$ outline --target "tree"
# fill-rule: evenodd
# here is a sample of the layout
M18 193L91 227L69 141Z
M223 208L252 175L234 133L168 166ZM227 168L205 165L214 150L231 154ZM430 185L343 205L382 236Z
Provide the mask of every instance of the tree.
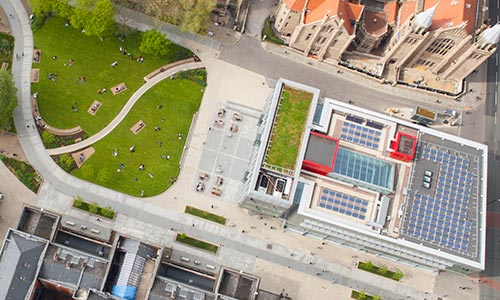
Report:
M15 86L13 81L12 74L5 70L0 70L0 127L5 128L12 116L14 108L16 107L18 102L16 94L17 94L17 90Z
M28 2L32 11L35 16L40 17L46 15L55 14L60 16L64 18L68 18L71 12L71 8L68 4L69 0L28 0Z
M74 27L80 29L84 29L86 35L102 37L107 32L111 31L114 22L113 18L114 14L114 8L110 0L77 0L74 10L70 17L70 24Z
M184 15L180 24L181 29L197 33L205 33L208 25L210 22L210 13L215 8L216 2L212 0L185 0L181 2L183 6Z
M86 34L101 37L110 32L115 24L113 19L115 12L114 6L112 4L109 0L97 0L92 10L91 17L88 21L86 28Z
M143 33L141 43L139 47L139 50L147 54L159 55L163 55L167 54L169 50L169 46L171 45L171 41L167 39L165 35L159 32L154 29L147 31Z

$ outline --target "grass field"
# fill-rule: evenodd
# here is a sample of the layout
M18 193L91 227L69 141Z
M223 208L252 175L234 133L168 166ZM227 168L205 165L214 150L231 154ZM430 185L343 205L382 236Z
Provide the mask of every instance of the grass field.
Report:
M276 125L272 130L271 144L266 162L270 164L293 170L295 165L301 142L301 137L304 131L309 111L309 107L312 100L312 94L302 91L284 87L282 95L281 104L276 121Z
M185 211L185 213L193 215L210 221L215 222L219 224L224 225L226 224L226 218L215 214L210 213L206 211L198 209L194 207L188 206L186 206Z
M179 163L194 113L198 110L203 93L203 87L191 79L166 79L156 85L143 95L126 117L113 131L104 138L93 145L95 152L84 164L82 168L73 170L71 174L82 179L131 195L140 196L143 189L145 197L156 195L164 191L171 185L170 179L179 175ZM146 125L137 135L129 129L141 119ZM145 165L145 171L138 170L140 163ZM130 154L129 147L135 146L135 152ZM114 149L118 149L118 156L112 156ZM178 133L183 134L183 139L179 140ZM161 158L165 155L169 155L170 159ZM155 132L155 127L162 128ZM161 109L157 109L159 105L163 105ZM149 173L153 174L153 178L149 177ZM120 168L121 163L125 168ZM162 142L161 148L158 142ZM122 172L116 172L119 168ZM205 71L197 71L201 73Z
M142 54L138 49L141 39L139 32L132 33L121 43L117 37L109 37L102 41L94 37L87 37L78 30L68 26L64 26L65 21L61 18L55 17L47 20L45 24L34 33L35 48L42 50L41 63L33 64L33 68L40 68L40 82L32 84L32 92L39 92L38 103L40 114L48 124L61 129L70 128L80 125L87 134L92 135L99 131L114 118L132 94L144 83L143 77L152 71L171 62L184 58L186 54L191 55L189 51L179 46L172 44L169 53L162 57L143 55L144 63L137 62L135 58ZM123 82L128 86L127 90L115 96L110 92L111 87ZM97 113L93 116L87 112L94 100L101 102L102 106ZM124 47L135 59L130 58L119 51L119 47ZM48 80L49 73L58 74L56 81ZM100 94L96 91L105 87L109 91ZM78 85L78 79L83 76L87 80ZM70 59L75 60L71 67L66 64ZM115 61L119 62L115 69L110 65ZM72 108L75 104L79 111L74 112ZM57 59L53 60L54 55Z

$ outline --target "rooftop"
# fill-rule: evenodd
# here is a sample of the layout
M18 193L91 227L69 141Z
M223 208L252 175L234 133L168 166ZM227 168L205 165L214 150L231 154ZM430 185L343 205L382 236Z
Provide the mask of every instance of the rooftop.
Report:
M271 132L271 138L269 142L265 160L265 163L274 166L278 166L290 170L294 170L301 144L301 137L307 122L308 115L313 95L308 92L291 88L292 87L284 86L280 100L278 104L278 111L275 118L274 125Z
M25 232L29 234L35 235L45 239L50 240L55 229L56 222L58 221L58 217L55 215L48 212L45 212L37 208L29 207L25 207L24 209L18 225L18 230Z
M470 35L474 30L477 6L477 0L425 0L423 9L426 10L437 4L437 8L432 21L431 29L434 30L441 28L455 27L466 21L466 30Z
M47 242L37 237L13 230L9 230L0 255L0 299L11 300L21 300L26 298L31 286L37 275L38 271L38 267L42 258Z
M223 269L222 276L219 288L219 293L234 298L241 300L251 300L255 299L255 294L256 294L260 279L254 276L248 274L232 271L233 270Z
M304 158L303 168L295 197L300 204L298 214L306 217L296 221L327 234L335 228L319 224L324 222L374 238L373 243L393 242L393 247L429 254L479 269L484 268L484 234L480 229L485 223L483 216L486 186L486 146L411 123L326 98L320 111L316 110L308 145ZM308 160L328 166L333 160L333 170L324 176L322 168L308 168ZM325 146L315 140L322 134L330 138Z
M78 287L83 288L91 288L100 289L102 282L103 282L108 262L99 258L90 256L81 252L66 248L60 247L56 245L49 245L41 268L39 277L44 279L51 280L55 282L65 283L69 286L74 288Z

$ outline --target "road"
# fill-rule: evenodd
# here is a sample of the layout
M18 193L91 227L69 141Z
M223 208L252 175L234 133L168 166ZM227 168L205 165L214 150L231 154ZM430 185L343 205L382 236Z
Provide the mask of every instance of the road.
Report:
M496 53L487 60L487 88L485 128L486 142L489 146L489 153L488 188L488 211L490 217L499 217L496 213L500 213L500 203L496 200L500 198L500 188L498 184L500 177L500 124L498 119L500 115L500 107L498 104L500 94L499 79L500 68L499 61L499 52L497 48ZM481 273L481 276L486 278L492 282L496 282L500 283L500 256L498 251L500 238L500 228L491 227L487 229L486 252L486 270ZM491 288L492 284L483 284L481 287L481 299L485 300L500 299L500 292L497 284L497 289ZM489 14L492 24L500 22L500 2L497 0L489 0Z

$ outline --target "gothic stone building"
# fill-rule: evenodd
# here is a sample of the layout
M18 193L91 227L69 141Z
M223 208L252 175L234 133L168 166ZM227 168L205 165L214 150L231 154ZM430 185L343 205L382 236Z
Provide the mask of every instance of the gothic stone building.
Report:
M454 94L460 91L462 80L487 59L496 49L496 45L500 38L500 25L488 26L483 24L481 14L482 8L479 0L297 0L281 0L275 15L275 28L287 45L301 52L305 55L332 64L341 64L394 84L403 83L424 88L443 91Z

